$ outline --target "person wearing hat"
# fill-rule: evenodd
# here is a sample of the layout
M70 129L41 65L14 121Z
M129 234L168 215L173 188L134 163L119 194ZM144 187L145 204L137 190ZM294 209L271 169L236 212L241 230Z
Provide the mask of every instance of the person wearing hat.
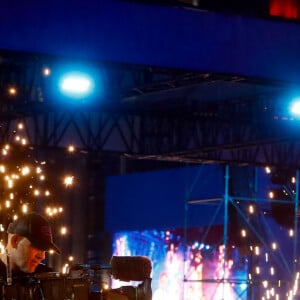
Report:
M22 216L12 223L9 224L7 232L8 234L8 239L6 247L6 253L3 253L0 258L0 276L10 284L14 282L14 278L18 278L25 275L52 271L52 269L41 263L45 258L46 251L53 250L59 254L60 254L60 249L53 243L51 227L47 220L42 216L33 212Z

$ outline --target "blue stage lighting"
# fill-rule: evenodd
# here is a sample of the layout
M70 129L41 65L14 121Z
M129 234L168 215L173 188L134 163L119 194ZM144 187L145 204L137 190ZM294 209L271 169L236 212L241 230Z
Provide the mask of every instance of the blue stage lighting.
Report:
M294 100L291 106L291 113L294 115L300 116L300 100L299 98L295 100Z
M94 82L93 78L89 75L85 73L79 72L70 72L63 75L60 81L60 89L63 94L70 97L70 98L79 99L86 98L84 97L88 97L93 94L94 88Z

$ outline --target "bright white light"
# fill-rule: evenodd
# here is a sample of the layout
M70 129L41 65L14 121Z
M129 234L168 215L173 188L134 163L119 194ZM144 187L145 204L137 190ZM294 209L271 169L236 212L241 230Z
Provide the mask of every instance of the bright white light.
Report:
M17 89L15 87L11 87L8 89L8 93L13 96L14 95L18 94L17 93Z
M69 269L69 266L67 262L63 267L62 269L62 273L65 274L67 274Z
M27 175L31 172L30 171L29 167L25 166L26 167L23 167L21 171L23 176Z
M276 250L277 248L277 243L273 242L271 246L273 250Z
M1 241L0 243L0 252L1 254L5 253L5 246Z
M242 237L246 237L247 233L245 229L242 229L241 233Z
M254 206L253 205L249 205L249 213L252 214L254 213Z
M43 72L44 76L48 76L52 73L51 72L50 68L46 67L43 69Z
M63 81L62 85L62 89L66 91L69 91L77 93L84 93L88 90L90 86L90 82L88 79L76 77L65 78Z
M265 172L268 174L272 173L271 172L271 168L267 166L266 168L265 166Z
M27 213L29 208L28 209L28 205L27 204L23 204L22 207L22 209L23 213Z
M265 279L262 283L263 287L266 288L268 287L268 281L266 280Z
M73 145L69 145L71 146L68 146L68 151L70 152L74 152L75 151L75 147Z
M66 235L67 233L67 228L63 226L62 228L61 226L60 232L62 235Z
M268 262L269 261L269 257L268 253L265 253L265 261Z
M63 93L69 96L74 97L83 97L87 96L92 92L93 86L93 79L86 74L80 73L75 72L77 73L69 73L64 76L61 81L60 84L61 89Z
M300 99L298 99L292 104L291 108L291 112L296 115L300 115Z
M67 186L69 186L73 184L73 181L74 177L72 176L66 176L64 180L64 184Z

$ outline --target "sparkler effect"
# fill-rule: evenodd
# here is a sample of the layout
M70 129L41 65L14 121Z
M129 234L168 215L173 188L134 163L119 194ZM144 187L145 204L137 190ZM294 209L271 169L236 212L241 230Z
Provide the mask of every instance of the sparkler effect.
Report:
M72 176L66 176L64 180L64 183L66 187L73 185L74 181L74 177Z
M38 151L34 151L33 147L29 147L27 139L24 132L24 125L19 123L15 132L14 143L2 145L0 149L0 233L1 237L0 248L0 253L5 252L6 229L9 223L17 219L20 215L25 214L31 211L39 211L43 209L45 214L51 219L56 218L56 219L64 213L64 204L60 198L55 198L58 186L69 188L73 184L74 176L70 174L66 179L61 176L48 176L47 173L49 171L47 161L39 159ZM65 236L70 233L66 226L60 228L53 227L53 232ZM59 226L58 219L54 226Z

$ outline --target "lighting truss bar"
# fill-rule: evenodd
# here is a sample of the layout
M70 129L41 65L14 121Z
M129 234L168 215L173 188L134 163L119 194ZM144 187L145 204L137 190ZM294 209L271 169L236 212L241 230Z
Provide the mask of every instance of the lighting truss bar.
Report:
M92 65L104 75L105 79L106 97L114 103L118 103L136 100L137 97L148 95L159 92L170 91L175 89L218 81L251 84L263 86L286 87L287 83L282 81L263 78L258 79L253 77L241 76L234 74L222 74L210 72L203 72L190 70L152 66L120 63L78 60L74 59L73 60L62 57L15 51L0 50L0 103L8 103L12 105L21 103L29 105L33 103L43 103L50 104L54 101L47 95L47 76L42 75L45 67L49 68L51 77L51 72L61 66L71 64ZM13 102L7 93L7 87L14 84L18 89L18 94Z
M0 138L2 143L12 140L15 123L19 121L24 122L30 145L38 147L65 147L72 136L78 147L84 151L95 153L115 153L129 158L193 163L210 162L232 162L246 164L263 164L300 166L299 144L297 131L291 131L288 124L274 119L273 95L254 95L250 98L205 102L197 101L187 104L184 98L178 99L166 99L160 103L143 101L126 101L131 97L135 97L163 90L217 81L251 81L251 78L207 73L201 73L179 70L119 64L105 63L100 65L105 67L109 80L110 95L104 100L112 104L78 110L55 106L47 96L45 78L40 74L43 66L57 65L64 60L47 56L41 56L25 53L0 51L0 104ZM14 99L7 92L7 87L14 82L21 93ZM259 84L271 84L264 81ZM273 83L276 87L280 83Z
M58 69L65 65L75 64L88 65L92 65L102 73L105 79L106 98L109 98L113 103L116 98L118 103L134 99L139 96L143 96L157 92L173 90L185 86L219 80L246 82L256 80L249 78L238 76L217 74L178 69L120 63L91 61L79 60L32 53L13 51L0 50L0 103L6 103L10 104L17 109L17 105L22 104L43 103L50 104L55 100L48 97L47 76L42 75L45 67L49 68L50 72ZM18 94L13 98L7 92L8 86L15 86L18 90ZM275 85L281 84L274 81Z
M299 141L291 137L277 136L278 132L273 137L269 131L263 140L260 132L259 137L255 140L255 130L248 124L241 124L225 130L213 121L204 126L200 118L192 123L183 121L179 122L175 117L167 122L165 118L150 118L146 116L115 113L71 112L66 110L64 111L37 113L36 115L20 117L16 120L4 119L0 122L0 138L2 143L13 141L16 122L24 123L30 145L37 147L65 147L70 138L76 141L77 147L85 151L95 153L114 153L133 159L155 160L179 162L200 163L204 161L209 162L229 162L241 164L270 165L289 165L295 167L300 167L300 148ZM146 124L156 129L150 133L142 124ZM194 123L194 129L197 133L191 135L190 127ZM229 138L227 130L232 131ZM207 131L209 124L211 130Z

